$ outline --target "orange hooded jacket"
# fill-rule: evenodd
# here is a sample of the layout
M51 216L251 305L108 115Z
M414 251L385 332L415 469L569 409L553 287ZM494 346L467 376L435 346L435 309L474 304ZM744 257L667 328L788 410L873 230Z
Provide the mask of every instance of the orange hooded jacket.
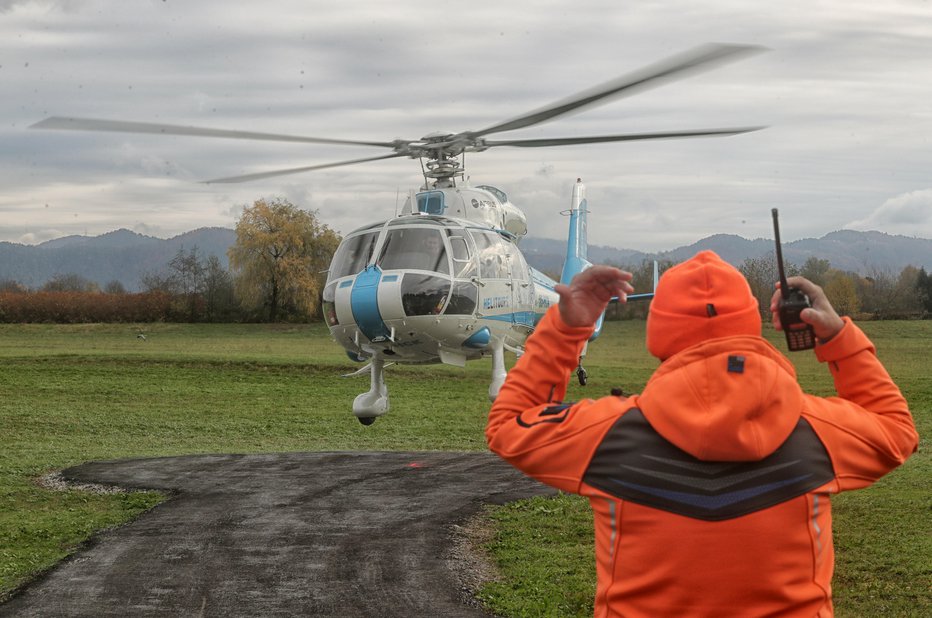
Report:
M876 357L872 343L850 319L832 340L815 348L818 359L829 364L839 397L815 397L801 392L792 363L759 335L717 336L676 350L655 372L640 395L558 404L593 328L566 326L553 306L527 342L526 352L512 369L491 410L485 435L492 450L523 472L561 490L588 496L594 513L597 578L595 617L655 618L660 617L832 616L833 551L829 494L867 486L903 462L916 449L918 438L906 401ZM657 320L649 329L649 348L657 350Z

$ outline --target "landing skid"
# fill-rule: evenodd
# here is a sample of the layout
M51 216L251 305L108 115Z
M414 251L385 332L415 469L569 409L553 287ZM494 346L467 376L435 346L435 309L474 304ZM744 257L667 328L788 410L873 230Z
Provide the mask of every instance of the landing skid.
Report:
M582 364L586 354L588 347L588 341L584 346L581 354L578 361L578 365L576 371L575 371L578 381L581 386L586 386L588 381L588 373Z
M372 359L370 366L370 390L357 396L353 404L353 413L362 424L367 426L373 424L377 418L389 411L389 397L387 387L384 381L384 359L377 356Z
M488 393L490 402L495 400L507 376L504 359L504 345L502 341L498 340L493 340L492 355L492 375Z

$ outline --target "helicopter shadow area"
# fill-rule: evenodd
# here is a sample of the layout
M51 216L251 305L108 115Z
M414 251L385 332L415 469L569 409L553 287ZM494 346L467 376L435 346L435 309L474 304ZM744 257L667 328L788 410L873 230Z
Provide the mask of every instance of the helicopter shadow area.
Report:
M523 475L489 453L415 452L327 452L256 455L209 455L89 462L62 472L69 481L168 491L173 497L129 524L99 534L83 548L0 606L0 616L375 616L485 616L463 583L462 556L455 549L455 529L487 504L498 504L553 491Z

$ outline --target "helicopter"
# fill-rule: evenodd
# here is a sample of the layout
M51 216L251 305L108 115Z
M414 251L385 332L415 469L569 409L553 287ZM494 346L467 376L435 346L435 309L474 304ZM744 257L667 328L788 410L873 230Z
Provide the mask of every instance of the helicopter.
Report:
M526 232L526 219L499 188L486 185L426 190L410 196L400 215L387 221L366 226L346 236L334 255L323 292L323 313L332 335L353 361L370 361L360 372L370 372L370 390L354 399L353 412L362 424L369 424L389 410L389 397L383 374L387 363L423 364L440 363L464 367L467 361L492 356L492 372L488 395L494 401L507 375L504 352L521 353L524 342L548 308L560 300L553 287L558 283L529 265L516 243ZM566 259L560 279L564 283L591 264L587 258L587 204L584 185L579 178L573 188ZM588 377L582 365L584 349L575 374L583 385ZM652 298L652 293L629 295L628 300ZM602 330L600 320L592 339Z
M558 302L557 282L528 264L518 245L527 232L527 217L500 188L485 184L473 186L465 173L465 155L499 147L545 147L625 141L736 135L764 128L745 127L647 133L549 138L490 140L486 136L528 127L752 54L763 48L748 45L704 44L544 107L477 131L435 132L416 140L369 141L322 138L163 124L51 116L29 128L104 131L331 144L388 148L391 153L357 159L212 179L205 183L235 183L398 157L420 159L424 185L410 192L401 209L392 218L367 224L345 235L334 254L322 293L322 311L331 334L353 361L369 363L351 376L369 374L371 388L354 399L352 411L361 424L370 425L390 408L384 368L391 364L447 364L462 367L470 360L492 357L489 399L494 399L506 378L505 350L521 355L525 341L549 307ZM572 189L566 256L559 283L566 283L589 266L587 243L588 210L584 184L578 179ZM581 355L576 375L582 385L587 379ZM629 295L628 300L650 299L652 293ZM591 339L599 336L601 319Z

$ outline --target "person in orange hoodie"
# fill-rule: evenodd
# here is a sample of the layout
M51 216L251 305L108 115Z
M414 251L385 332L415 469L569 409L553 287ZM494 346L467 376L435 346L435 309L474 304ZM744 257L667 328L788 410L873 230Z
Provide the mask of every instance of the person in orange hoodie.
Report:
M561 403L581 350L610 299L632 293L631 274L608 266L593 266L556 289L561 300L545 314L491 408L485 435L491 450L528 475L561 490L588 496L594 513L597 584L594 616L635 618L686 617L832 617L833 552L830 495L867 486L904 462L917 447L918 438L907 403L878 359L870 339L848 318L839 318L820 287L799 276L787 281L807 294L813 306L801 314L817 335L816 358L826 363L834 379L837 397L819 397L802 392L792 363L762 336L758 304L742 274L708 250L666 271L657 286L647 320L646 348L662 362L639 395ZM781 328L775 311L779 290L770 302L776 328Z

